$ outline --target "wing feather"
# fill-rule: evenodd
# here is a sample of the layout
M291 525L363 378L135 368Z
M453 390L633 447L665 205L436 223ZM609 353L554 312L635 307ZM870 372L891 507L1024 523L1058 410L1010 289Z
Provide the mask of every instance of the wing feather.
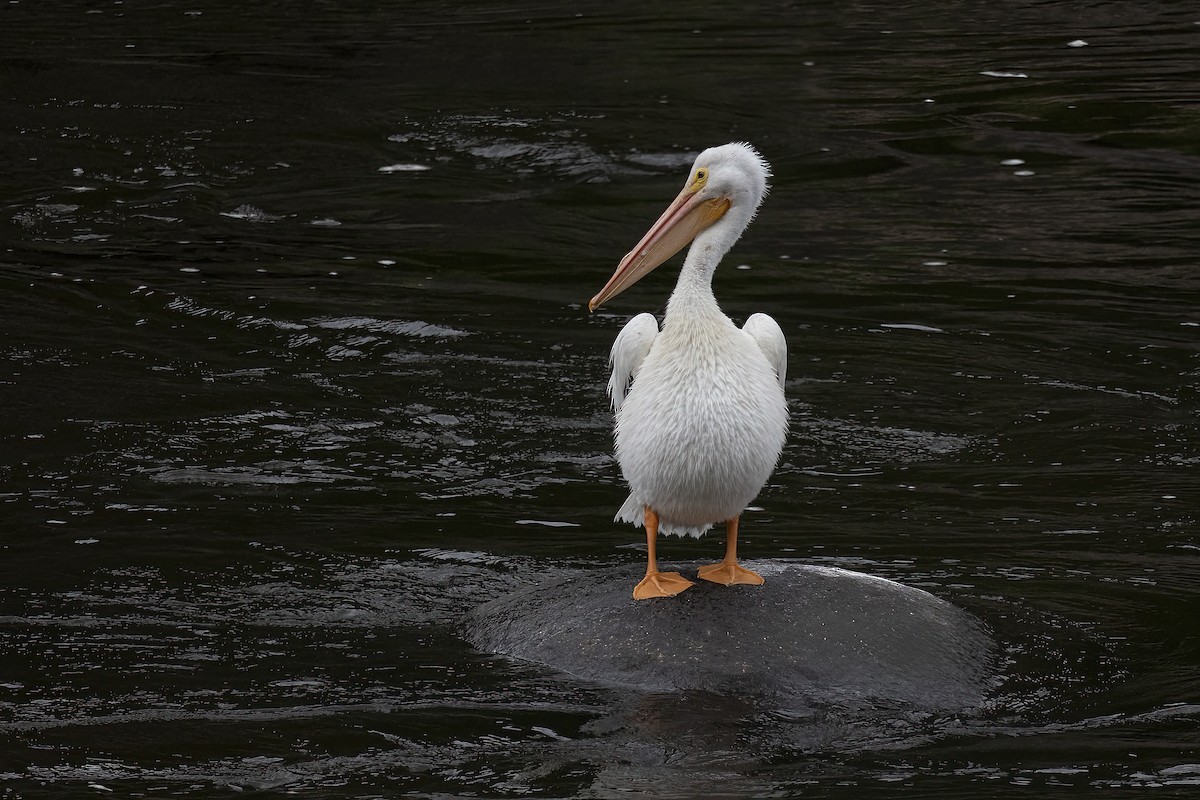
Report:
M631 385L641 365L649 351L659 331L657 319L651 313L642 313L629 320L619 333L610 352L610 361L612 372L608 385L608 393L611 398L614 411L620 408Z
M752 337L776 372L781 387L784 385L787 365L787 346L785 337L780 327L774 319L768 315L761 313L755 313L747 319L742 329Z

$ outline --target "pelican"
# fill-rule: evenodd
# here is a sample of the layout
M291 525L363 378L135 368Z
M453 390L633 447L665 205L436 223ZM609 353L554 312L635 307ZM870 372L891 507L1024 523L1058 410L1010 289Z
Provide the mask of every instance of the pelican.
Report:
M656 555L657 533L699 537L714 524L725 522L727 537L723 561L699 568L698 578L726 585L763 583L762 577L737 563L738 518L763 487L779 458L786 437L788 414L783 388L786 366L786 342L780 326L767 314L753 313L740 329L720 310L710 284L717 265L749 225L768 189L769 166L753 147L744 143L732 143L705 150L697 157L682 191L619 265L609 281L589 303L590 312L611 300L691 242L660 328L653 314L639 313L622 328L609 354L612 370L608 388L615 414L615 453L630 494L614 519L645 527L648 555L645 577L634 587L634 599L673 596L695 584L676 572L659 572Z

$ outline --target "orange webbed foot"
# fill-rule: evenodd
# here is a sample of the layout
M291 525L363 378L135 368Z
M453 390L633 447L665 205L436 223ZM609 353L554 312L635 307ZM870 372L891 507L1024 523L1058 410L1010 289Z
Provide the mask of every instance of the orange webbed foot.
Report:
M719 563L700 567L697 574L700 579L729 586L737 584L754 585L762 585L765 581L760 575L733 562L724 561Z
M683 578L678 572L653 572L647 574L635 587L633 591L633 599L641 600L659 597L667 597L674 596L694 585L693 581Z

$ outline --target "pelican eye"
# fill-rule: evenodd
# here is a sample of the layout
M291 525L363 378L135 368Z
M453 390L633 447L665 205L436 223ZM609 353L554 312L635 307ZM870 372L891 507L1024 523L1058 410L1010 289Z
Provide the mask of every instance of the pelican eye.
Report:
M699 168L696 172L692 182L692 186L693 190L698 190L704 186L708 177L708 170L705 168Z

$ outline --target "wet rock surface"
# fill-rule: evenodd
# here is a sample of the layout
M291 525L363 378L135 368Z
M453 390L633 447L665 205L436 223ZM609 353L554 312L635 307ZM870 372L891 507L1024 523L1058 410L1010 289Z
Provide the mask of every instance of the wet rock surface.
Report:
M928 710L970 709L983 703L994 675L995 646L985 627L969 613L925 591L863 573L813 565L746 562L766 578L766 585L726 587L702 581L676 597L642 601L630 599L639 568L627 566L592 571L514 592L475 608L466 619L466 638L483 650L543 664L579 677L652 691L697 691L770 700L781 705L835 705L843 707L888 703ZM670 565L686 576L695 571Z

